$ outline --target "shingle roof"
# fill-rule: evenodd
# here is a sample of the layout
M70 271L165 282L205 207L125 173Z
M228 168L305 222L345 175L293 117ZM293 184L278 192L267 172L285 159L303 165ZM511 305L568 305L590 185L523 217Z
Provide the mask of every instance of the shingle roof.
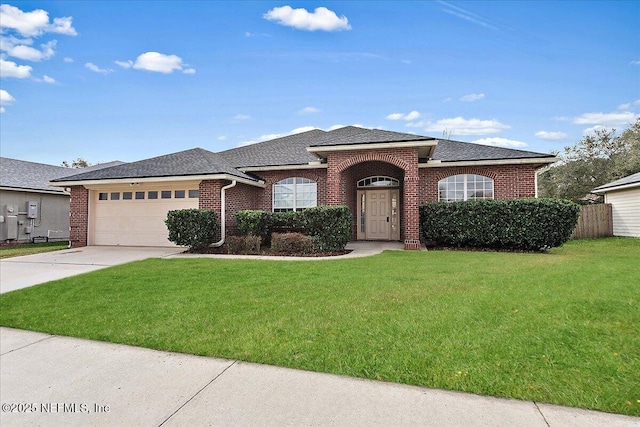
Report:
M0 186L3 187L35 191L55 192L62 193L64 189L57 187L48 186L47 183L54 179L78 173L79 169L73 169L64 167L0 157ZM83 171L100 169L122 163L123 162L117 162L104 163L81 169Z
M375 143L412 141L431 140L436 138L425 136L375 129L366 129L353 126L348 126L328 132L320 139L314 142L311 146L314 147L326 146L347 145L366 144Z
M594 192L603 192L603 190L612 190L618 187L624 186L628 186L634 184L640 184L640 172L633 174L600 186L592 190Z
M198 148L121 165L93 172L87 172L55 180L55 182L113 179L201 175L226 174L253 180L257 179L240 171L243 168L306 165L310 162L317 162L318 158L306 150L311 147L418 141L434 141L432 137L375 129L368 129L352 126L348 126L330 131L316 129L263 142L235 148L217 153ZM432 159L444 162L536 158L553 158L553 155L449 140L439 140Z
M306 150L312 143L324 137L327 132L317 129L283 137L259 143L244 146L220 152L221 157L231 165L237 168L255 166L292 165L307 164L318 159Z
M443 162L463 161L484 160L519 159L526 158L553 158L554 155L514 149L477 144L465 142L441 139L436 147L432 160L439 160Z
M256 180L231 166L218 154L199 148L192 149L130 163L126 163L111 167L64 177L52 181L57 182L132 178L162 177L200 175L227 174L252 180Z

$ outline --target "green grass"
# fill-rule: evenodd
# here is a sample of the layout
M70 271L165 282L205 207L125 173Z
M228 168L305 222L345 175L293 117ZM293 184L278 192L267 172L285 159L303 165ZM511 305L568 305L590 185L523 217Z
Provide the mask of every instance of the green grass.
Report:
M68 241L57 241L59 242L36 243L32 243L4 246L0 246L0 259L46 252L54 251L68 248Z
M439 388L560 404L640 416L640 239L611 239L573 241L546 254L445 251L413 252L391 251L370 258L301 262L209 259L150 259L0 295L0 325L208 356L213 356Z

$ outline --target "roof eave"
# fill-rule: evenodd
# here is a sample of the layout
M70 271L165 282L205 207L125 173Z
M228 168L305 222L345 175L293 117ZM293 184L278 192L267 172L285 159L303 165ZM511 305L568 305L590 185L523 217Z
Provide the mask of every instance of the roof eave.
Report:
M611 186L603 188L599 187L591 191L591 193L599 194L603 194L607 192L624 190L627 189L633 188L640 187L640 182L635 182L631 183L620 185Z
M7 191L16 191L34 193L39 193L57 195L69 195L64 189L60 190L56 189L34 189L30 188L20 187L0 186L0 190Z
M265 171L288 170L311 169L326 169L328 164L318 161L316 162L311 162L304 164L277 165L255 166L240 167L237 169L243 172L260 172Z
M221 174L203 175L162 176L160 177L130 177L72 181L50 182L48 185L59 187L84 186L101 184L148 183L186 181L219 180L234 180L240 183L263 188L265 187L265 182L253 180L226 173Z
M475 160L453 161L430 160L425 163L419 163L419 168L455 167L464 166L486 166L507 165L536 164L545 165L557 162L561 159L554 157L542 157L540 158L534 157L532 158L495 159Z

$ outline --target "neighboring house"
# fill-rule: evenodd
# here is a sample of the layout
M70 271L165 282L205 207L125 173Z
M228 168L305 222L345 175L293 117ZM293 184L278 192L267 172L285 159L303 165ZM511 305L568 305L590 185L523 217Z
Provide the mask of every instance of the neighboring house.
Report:
M69 199L70 193L64 188L48 185L49 181L56 178L78 173L78 170L57 166L0 157L0 242L25 242L40 238L44 240L54 239L59 240L69 239L69 216L70 212ZM122 162L112 162L91 167L83 170L92 170L115 165Z
M353 214L352 235L353 240L402 240L406 249L420 248L418 206L428 202L496 198L501 199L535 197L537 170L557 160L553 155L482 145L389 131L349 126L331 131L314 130L216 153L198 148L53 180L52 185L71 187L71 237L73 246L96 245L122 245L169 246L164 220L169 209L199 208L216 210L223 217L228 231L234 232L233 213L243 209L282 211L298 210L319 205L347 205Z
M604 194L604 202L611 204L612 210L613 234L615 236L640 237L640 172L594 188L592 192L598 194Z

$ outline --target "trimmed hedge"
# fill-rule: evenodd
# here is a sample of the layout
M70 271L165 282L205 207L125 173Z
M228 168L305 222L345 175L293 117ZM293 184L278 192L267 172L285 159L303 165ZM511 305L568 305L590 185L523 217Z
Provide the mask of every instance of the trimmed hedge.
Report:
M306 255L314 253L315 249L310 237L300 233L292 232L287 233L272 233L272 241L271 248L273 252L287 254L299 254Z
M260 254L261 241L260 237L255 236L251 235L245 236L229 236L227 240L228 254Z
M245 210L237 212L234 216L240 235L255 235L261 237L263 245L270 245L273 232L284 233L298 232L310 237L314 244L316 251L321 252L342 251L350 239L352 215L346 206L320 206L301 211L276 213L254 210Z
M215 242L215 239L218 228L218 216L216 212L210 210L200 209L185 209L181 210L173 210L168 212L165 222L169 232L168 240L180 246L186 246L191 250L197 250L206 247Z
M443 246L538 251L545 251L550 248L560 246L569 239L576 225L580 211L580 206L568 200L548 199L520 199L516 200L481 200L449 203L441 202L420 206L420 219L421 235L424 240Z

